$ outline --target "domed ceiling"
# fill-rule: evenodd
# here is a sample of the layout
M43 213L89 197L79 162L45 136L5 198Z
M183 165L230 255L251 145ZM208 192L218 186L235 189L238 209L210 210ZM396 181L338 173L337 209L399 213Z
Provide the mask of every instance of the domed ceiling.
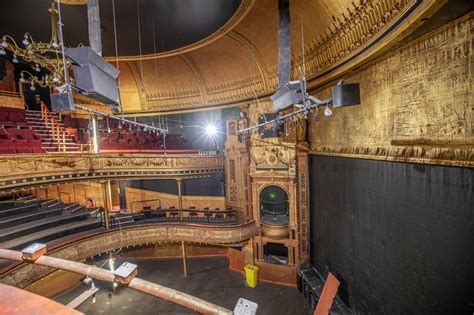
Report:
M240 22L218 39L198 49L183 52L178 55L164 53L154 59L120 57L118 63L121 73L121 85L125 111L135 114L141 114L197 108L208 108L254 102L256 97L263 98L273 94L278 85L278 0L259 0L250 2L250 9ZM370 1L336 0L313 1L309 0L290 0L291 22L292 79L304 72L310 87L335 78L363 60L381 52L380 48L392 43L395 35L400 36L410 28L412 23L431 15L445 1L389 0ZM117 60L111 57L110 62L115 65Z
M132 115L237 105L273 94L278 85L278 0L145 0L115 1L119 57L115 58L112 11L112 0L99 0L101 17L103 47L106 59L120 70L120 86L124 111ZM347 71L383 53L387 49L447 2L443 0L424 1L416 0L290 0L291 28L292 79L304 73L309 82L309 87L314 88L337 78ZM48 40L49 33L48 0L1 1L0 8L3 14L0 26L2 31L21 39L24 32L28 31L42 40ZM87 43L86 5L64 5L65 38L68 45L76 45L80 42ZM83 3L87 0L60 0L69 3ZM20 11L22 15L5 13Z

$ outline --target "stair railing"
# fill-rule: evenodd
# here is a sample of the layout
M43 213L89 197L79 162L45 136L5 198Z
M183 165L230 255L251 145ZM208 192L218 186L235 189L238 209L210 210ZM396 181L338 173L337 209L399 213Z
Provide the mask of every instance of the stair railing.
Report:
M53 139L57 142L59 152L66 152L66 133L67 133L66 129L59 125L59 124L56 120L53 115L43 102L41 102L41 116L43 121L44 121L47 128L50 128L52 135Z

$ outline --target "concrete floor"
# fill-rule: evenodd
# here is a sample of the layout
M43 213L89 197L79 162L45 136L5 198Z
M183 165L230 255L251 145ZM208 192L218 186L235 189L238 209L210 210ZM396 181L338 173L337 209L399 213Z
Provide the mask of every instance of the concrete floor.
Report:
M257 314L312 314L310 307L302 295L295 289L264 283L260 283L253 289L246 286L243 275L229 270L226 258L197 258L188 260L188 277L184 278L182 274L182 260L142 260L128 259L127 261L137 264L139 269L139 277L151 281L185 292L227 308L233 310L238 298L243 297L259 304ZM115 293L111 291L112 284L96 281L96 286L100 288L94 305L90 299L80 306L78 310L87 314L96 315L112 314L116 315L127 314L137 315L142 314L189 314L194 312L178 305L155 298L125 287L119 286ZM90 287L82 284L58 296L54 299L61 303L66 304ZM116 267L123 262L117 259Z

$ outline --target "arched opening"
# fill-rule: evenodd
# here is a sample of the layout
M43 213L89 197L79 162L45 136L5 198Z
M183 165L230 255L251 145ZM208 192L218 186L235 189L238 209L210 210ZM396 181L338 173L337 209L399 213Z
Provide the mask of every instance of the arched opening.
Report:
M260 214L261 222L266 223L264 224L282 225L289 223L289 215L288 196L286 192L281 188L277 186L268 186L262 190L259 197L260 203Z

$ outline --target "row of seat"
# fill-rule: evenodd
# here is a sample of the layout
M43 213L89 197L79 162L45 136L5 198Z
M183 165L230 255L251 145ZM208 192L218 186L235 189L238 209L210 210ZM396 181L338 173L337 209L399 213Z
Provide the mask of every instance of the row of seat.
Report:
M47 152L42 148L42 143L40 137L36 134L35 130L27 128L26 129L22 129L14 127L9 128L0 128L0 154L17 153L42 153Z
M164 149L163 136L160 134L144 131L144 128L137 125L125 125L116 120L111 119L107 120L104 119L99 121L100 141L100 148L106 150L160 150ZM89 120L78 118L66 117L63 119L64 127L72 129L76 129L74 139L78 143L84 143L88 138L87 133L89 126ZM165 138L166 140L166 148L172 150L188 150L192 149L192 144L187 141L181 134L167 134Z
M24 126L28 125L28 123L25 116L25 111L24 109L5 107L0 107L0 125L3 126Z
M135 215L135 220L156 220L160 221L165 220L175 220L190 221L214 223L237 223L237 212L228 207L226 211L220 211L220 208L215 208L214 210L210 210L208 206L202 209L196 209L196 207L191 207L184 209L177 209L176 207L162 208L160 207L153 209L149 206L143 207L143 212Z
M3 201L3 205L0 209L0 247L20 249L34 242L47 242L55 240L80 232L101 227L101 219L90 215L95 211L86 210L84 206L75 203L69 204L65 204L58 200L54 199L40 199L35 196L29 196L29 198L20 199L16 199L11 202Z
M137 125L123 126L119 121L110 119L109 121L105 120L100 120L99 125L101 134L100 139L100 146L101 150L109 151L138 152L153 152L158 153L165 148L170 151L176 151L176 153L192 150L192 144L187 141L181 134L167 134L165 138L166 143L163 143L163 137L160 133L145 132L143 128ZM40 124L41 116L33 111L29 111L27 115L24 109L3 107L0 107L0 154L29 153L47 153L48 145L52 140L47 128ZM90 120L68 117L63 118L63 126L68 128L68 140L72 145L85 144L89 143L88 128ZM40 137L31 126L38 129ZM33 125L28 125L31 119ZM46 140L45 144L41 143Z
M155 134L148 133L141 131L130 132L126 131L119 132L101 133L100 144L102 149L115 149L122 148L145 149L162 149L162 139Z

